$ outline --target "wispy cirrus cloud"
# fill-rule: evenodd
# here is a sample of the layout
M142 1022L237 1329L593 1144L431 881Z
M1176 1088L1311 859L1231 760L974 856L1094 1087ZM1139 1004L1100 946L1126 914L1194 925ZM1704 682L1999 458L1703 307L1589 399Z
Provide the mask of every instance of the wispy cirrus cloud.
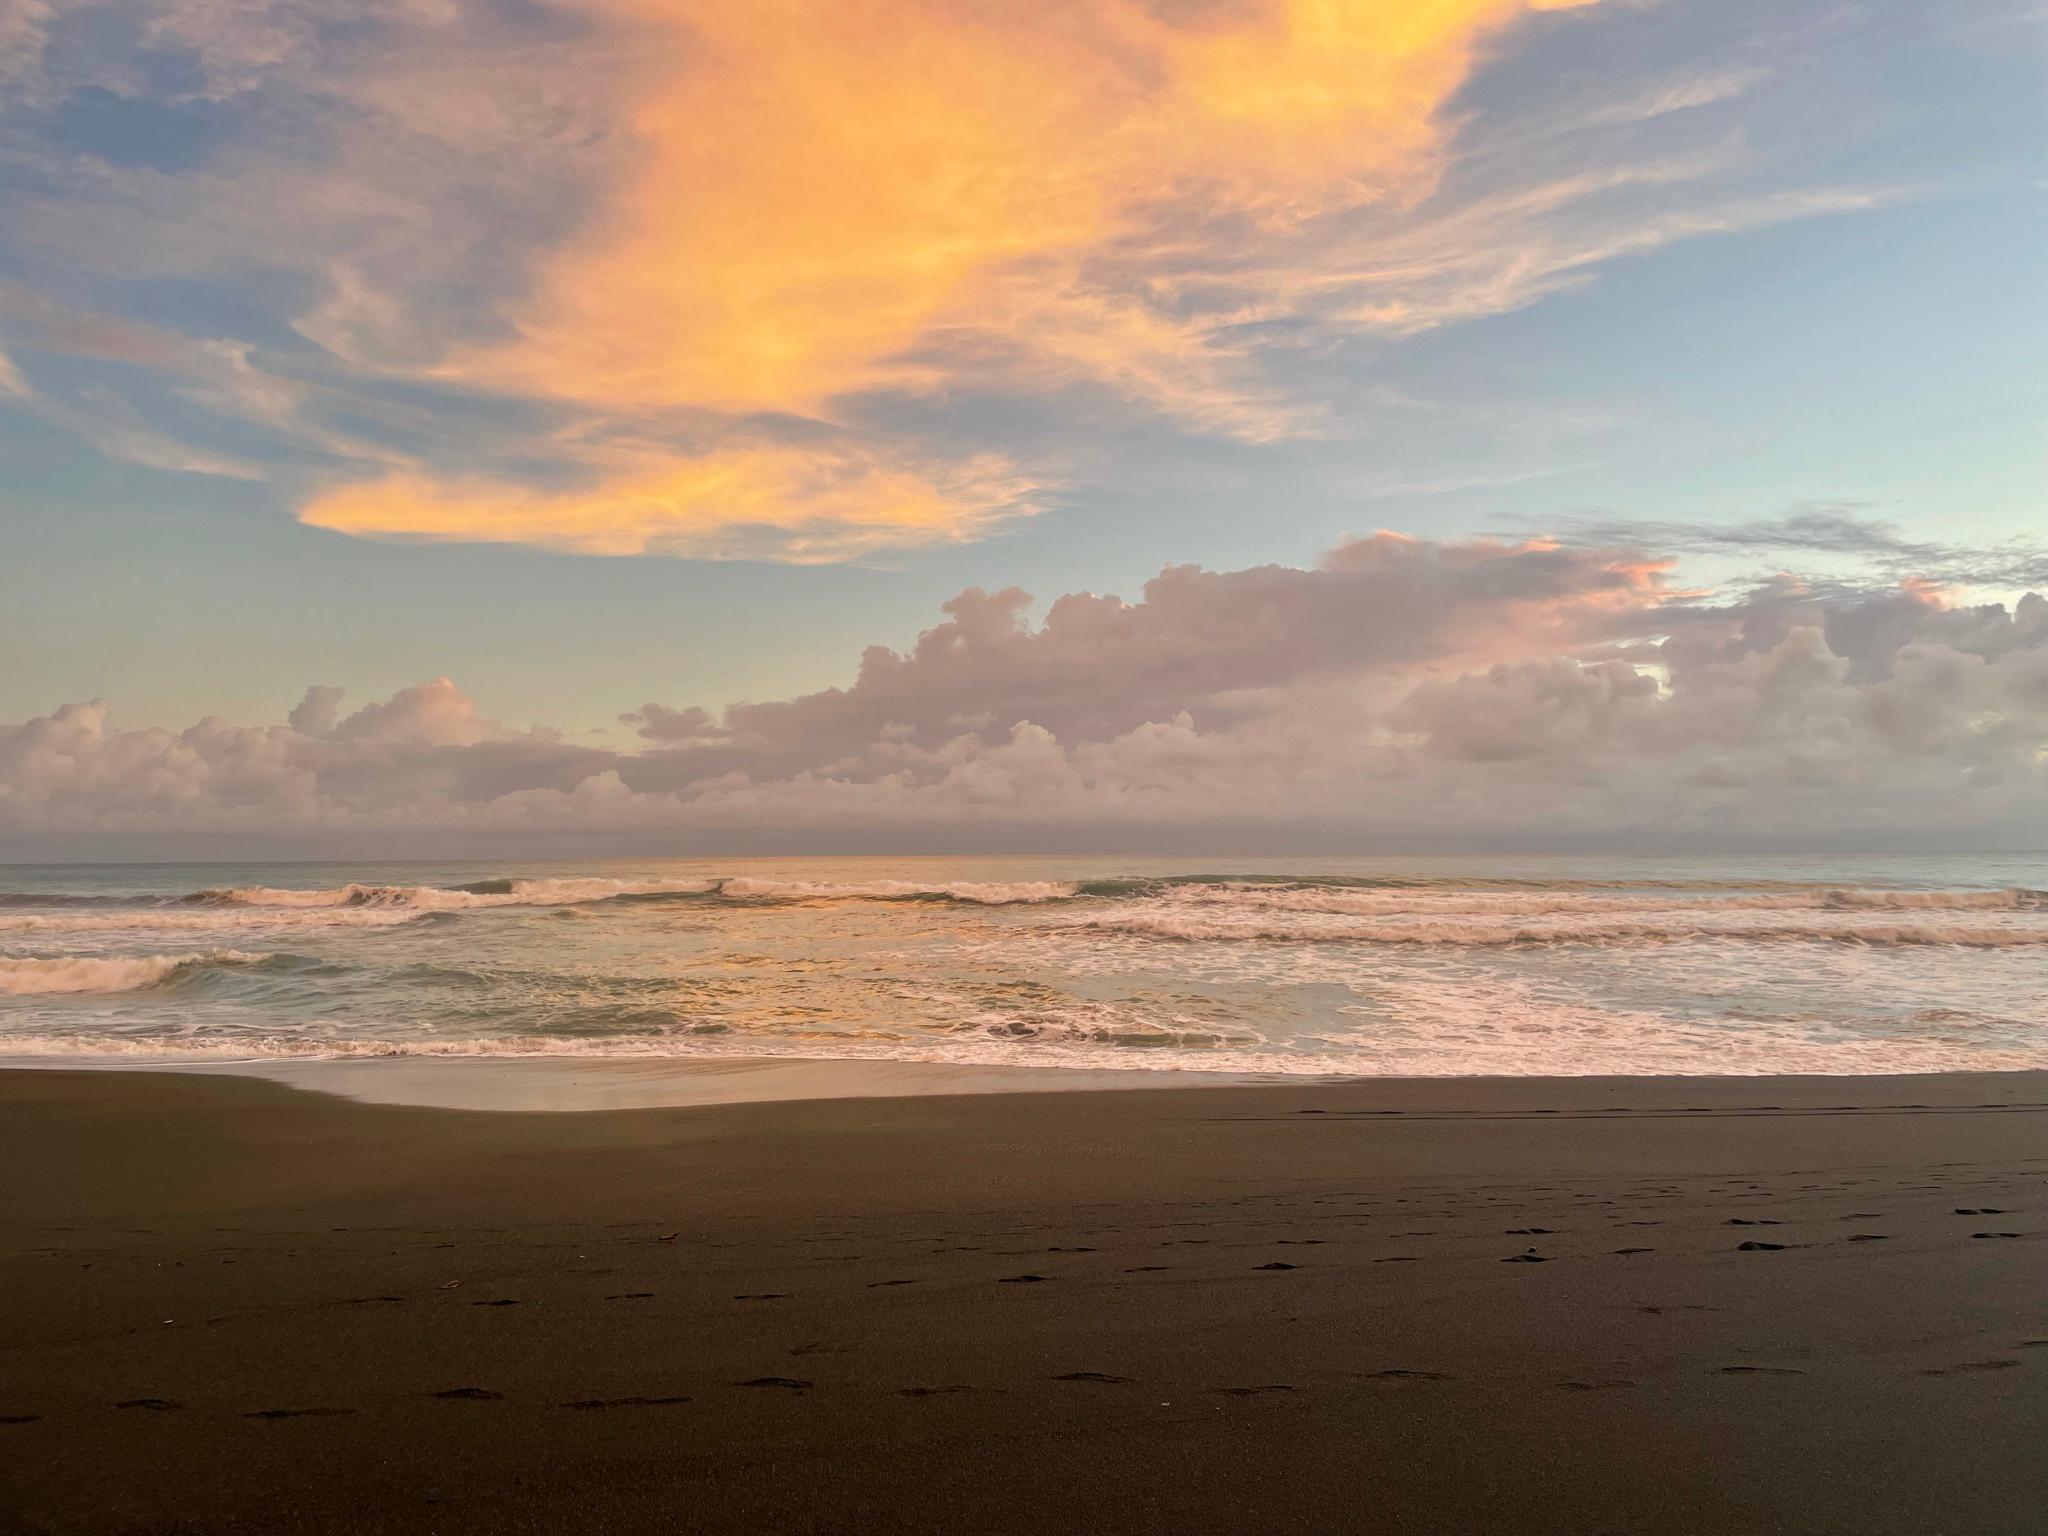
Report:
M720 449L700 455L644 454L632 468L611 467L583 488L549 491L500 480L432 478L402 471L380 480L353 482L317 497L299 512L306 524L363 537L426 542L517 542L582 555L684 555L700 558L773 557L796 563L833 563L875 552L970 538L994 522L1030 510L1037 487L999 456L945 463L933 468L896 464L860 451L778 445Z
M1545 530L1573 542L1638 543L1684 555L1716 555L1769 563L1803 556L1827 569L1860 568L1892 581L2010 591L2048 586L2048 544L2018 540L1992 545L1952 543L1907 537L1895 524L1868 516L1861 507L1813 503L1774 516L1721 522L1590 517L1551 521Z
M132 365L176 380L173 403L118 389L154 432L207 436L177 420L193 408L229 428L168 456L137 431L97 434L101 450L213 474L247 463L250 430L276 439L265 470L308 523L372 537L514 542L579 553L840 560L975 536L1034 509L1067 468L945 417L960 401L1032 399L1084 433L1104 419L1253 444L1339 432L1373 397L1329 364L1333 354L1517 309L1588 281L1606 264L1678 242L1877 206L1884 188L1742 186L1751 152L1711 115L1766 77L1749 59L1587 83L1496 123L1466 104L1470 86L1503 56L1616 9L1590 0L1214 0L1067 0L1023 10L944 0L801 8L778 0L569 0L549 8L381 0L338 29L308 0L189 0L149 8L111 0L90 13L33 7L10 45L27 107L0 118L0 153L31 169L9 211L52 291L130 295L166 281L226 286L265 322L235 336L181 316L187 350ZM8 344L103 360L83 300ZM65 140L51 106L147 114L148 129ZM1653 147L1632 141L1638 124L1689 124ZM475 429L491 412L516 414L516 429Z

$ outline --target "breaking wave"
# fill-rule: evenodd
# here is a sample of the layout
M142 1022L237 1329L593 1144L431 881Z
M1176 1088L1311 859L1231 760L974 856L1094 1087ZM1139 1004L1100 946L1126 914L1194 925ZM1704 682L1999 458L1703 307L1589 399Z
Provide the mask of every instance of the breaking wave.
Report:
M956 900L985 905L1046 902L1069 899L1080 893L1080 886L1064 882L984 882L962 881L923 882L894 880L859 882L818 882L738 878L717 882L717 894L729 899L764 901L786 900L857 899L889 901L908 900Z
M2048 912L2048 893L2037 889L1913 890L1771 881L1485 880L1463 878L1265 877L1207 875L1164 878L1135 876L1079 881L878 880L850 881L779 879L742 876L631 880L603 878L498 878L451 886L356 883L320 888L253 886L206 889L179 896L0 893L0 929L81 929L108 924L137 928L200 929L222 925L191 908L265 912L264 925L288 924L285 913L307 913L306 922L372 925L424 914L521 907L565 907L632 899L699 898L756 904L835 901L958 902L986 906L1150 900L1185 906L1361 916L1413 914L1490 916L1615 915L1648 911L1733 912L1746 910Z
M0 958L0 996L121 993L163 987L201 968L260 964L264 957L229 949L217 949L198 953L149 955L114 958L61 957L41 958Z
M235 930L348 927L371 928L404 924L429 914L425 909L385 908L361 909L266 909L254 907L211 911L147 909L99 909L91 913L0 913L0 932L41 933L57 935L125 930L180 933L210 933Z
M1203 883L1171 885L1157 892L1161 899L1183 906L1363 916L1417 914L1495 916L1601 915L1680 911L1715 915L1753 911L2048 911L2048 893L2024 888L1996 890L1912 891L1849 887L1813 887L1698 896L1597 894L1576 891L1536 894L1520 891L1448 890L1392 891L1333 886Z
M51 891L0 893L0 1055L131 1063L384 1057L781 1057L1323 1074L2000 1070L2048 1065L2048 1009L2040 983L2048 946L2048 861L2026 855L1757 866L1749 879L1696 878L1743 868L1645 860L1529 878L1529 863L1483 879L1473 863L1329 876L1333 866L1095 865L1045 860L731 862L497 865L190 867L17 877L8 884Z
M1714 920L1710 913L1693 916L1674 912L1661 919L1618 918L1552 922L1487 920L1480 916L1458 920L1411 915L1405 920L1374 920L1321 912L1279 916L1138 910L1079 919L1072 927L1174 940L1256 942L1322 942L1392 945L1482 946L1677 942L1690 940L1827 941L1877 946L1922 945L1992 948L2048 945L2048 926L2003 926L1932 922L1804 922L1773 920Z
M503 907L576 905L634 897L711 896L750 902L828 900L956 900L987 905L1058 900L1078 895L1080 887L1063 882L904 881L825 882L731 877L636 881L593 878L489 880L453 887L352 884L316 890L259 886L200 891L184 899L192 903L229 906L320 909L351 908L457 911Z
M186 899L201 904L310 908L407 908L421 910L459 910L509 906L567 905L632 896L708 894L719 884L711 879L630 881L596 878L574 879L510 879L485 881L457 887L350 884L333 888L302 889L255 886L201 891Z

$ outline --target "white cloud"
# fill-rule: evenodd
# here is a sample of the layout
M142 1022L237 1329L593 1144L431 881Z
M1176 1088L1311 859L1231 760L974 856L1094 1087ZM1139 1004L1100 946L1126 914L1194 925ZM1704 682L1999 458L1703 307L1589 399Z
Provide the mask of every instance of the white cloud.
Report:
M781 701L710 709L648 705L628 716L649 744L637 753L596 750L490 720L446 677L344 713L338 688L313 687L285 724L247 727L209 719L182 731L117 727L97 702L0 728L0 847L230 834L377 845L424 830L506 842L541 834L920 830L967 846L986 828L1167 828L1192 848L1210 831L1329 829L1340 836L1503 840L1810 837L1841 831L2013 838L2048 825L2048 599L1963 607L1923 584L1848 594L1775 581L1721 603L1676 588L1659 561L1629 550L1378 537L1338 547L1316 569L1165 570L1135 603L1077 593L1058 600L1037 629L1022 622L1023 593L967 591L907 654L871 647L850 686Z

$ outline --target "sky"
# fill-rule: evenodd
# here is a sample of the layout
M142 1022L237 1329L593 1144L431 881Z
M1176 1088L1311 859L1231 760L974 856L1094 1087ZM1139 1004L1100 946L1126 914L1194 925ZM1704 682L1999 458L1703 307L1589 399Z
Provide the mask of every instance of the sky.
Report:
M2048 815L2048 433L2048 15L2036 0L927 0L360 0L14 0L0 6L0 858L743 848L1201 847L1266 838L1325 846L2039 846Z

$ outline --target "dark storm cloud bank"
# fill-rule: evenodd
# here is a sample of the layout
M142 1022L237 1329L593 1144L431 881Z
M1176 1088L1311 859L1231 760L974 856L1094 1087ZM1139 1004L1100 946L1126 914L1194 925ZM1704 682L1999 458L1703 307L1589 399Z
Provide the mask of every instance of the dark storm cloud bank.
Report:
M2025 845L2048 821L2048 600L1964 605L1924 578L1878 587L1772 578L1725 597L1684 587L1649 543L1428 542L1384 534L1339 546L1315 568L1165 569L1135 602L1071 593L1031 628L1022 591L963 592L908 652L870 647L850 685L765 704L648 704L624 717L645 743L635 751L604 750L490 719L447 678L348 711L337 689L314 687L279 725L119 729L104 704L78 704L0 730L0 849L12 856L132 856L139 850L349 854L1030 850L1115 847L1133 852L1449 848Z

